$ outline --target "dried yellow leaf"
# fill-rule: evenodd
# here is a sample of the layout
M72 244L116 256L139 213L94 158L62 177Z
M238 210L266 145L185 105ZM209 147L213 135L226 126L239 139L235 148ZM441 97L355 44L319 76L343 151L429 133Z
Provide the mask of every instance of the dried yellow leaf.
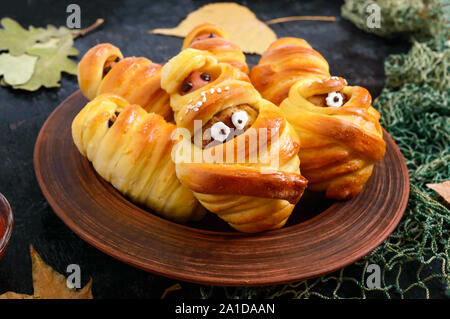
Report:
M193 28L199 24L207 22L213 23L223 27L230 36L230 40L240 46L244 52L262 54L271 43L275 41L277 37L273 30L257 18L255 14L247 8L236 3L224 2L205 5L195 11L190 13L177 27L169 29L155 29L148 32L150 33L168 35L180 37L185 37Z
M3 75L3 79L6 84L13 85L20 85L26 83L31 77L34 71L37 59L37 57L24 54L16 57L11 55L7 53L2 53L4 54L0 54L0 76Z
M441 183L435 184L426 184L426 186L432 189L442 196L449 204L450 202L450 180Z
M65 277L57 272L45 263L33 247L34 246L30 245L30 254L32 262L32 272L34 292L33 295L19 294L12 292L7 292L1 295L0 294L0 299L92 299L92 278L85 287L79 290L68 288Z
M35 298L31 295L24 294L20 294L13 292L7 292L1 295L0 294L0 299L33 299Z

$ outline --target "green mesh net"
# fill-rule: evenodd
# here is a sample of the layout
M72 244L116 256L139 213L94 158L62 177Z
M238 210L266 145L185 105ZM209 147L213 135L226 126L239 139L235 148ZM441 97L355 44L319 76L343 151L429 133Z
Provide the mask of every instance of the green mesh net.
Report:
M450 297L450 215L449 206L438 194L426 187L426 183L438 183L450 179L450 122L449 89L450 43L448 29L449 17L448 2L417 0L383 0L375 2L381 7L382 24L380 29L368 29L365 23L368 13L365 8L374 1L368 0L348 0L342 7L343 16L364 30L384 36L406 31L412 33L412 46L408 54L390 55L385 61L386 85L379 97L375 99L373 105L382 113L381 122L400 148L404 156L409 170L411 186L409 202L403 218L396 229L387 240L370 254L356 263L337 272L322 277L284 285L250 288L246 287L234 288L201 287L201 295L205 298L215 296L220 288L227 298L371 298L375 297L398 298L418 297L423 298L446 295ZM367 288L367 266L375 263L381 267L381 288Z

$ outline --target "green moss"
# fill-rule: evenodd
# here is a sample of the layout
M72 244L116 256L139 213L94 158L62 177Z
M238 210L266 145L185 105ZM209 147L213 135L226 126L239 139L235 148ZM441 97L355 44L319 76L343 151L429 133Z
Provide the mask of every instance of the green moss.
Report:
M417 84L426 83L436 89L445 90L450 90L450 48L447 42L440 44L434 41L422 42L414 41L411 49L408 54L391 55L385 61L386 84L391 87L397 88L407 83L412 83Z
M340 10L343 17L351 21L357 26L367 32L374 33L381 36L385 36L403 32L409 32L426 36L435 35L441 25L442 15L442 10L441 1L437 0L380 0L376 1L370 0L347 0ZM375 3L380 7L381 21L380 28L370 28L367 24L367 19L372 12L366 8Z

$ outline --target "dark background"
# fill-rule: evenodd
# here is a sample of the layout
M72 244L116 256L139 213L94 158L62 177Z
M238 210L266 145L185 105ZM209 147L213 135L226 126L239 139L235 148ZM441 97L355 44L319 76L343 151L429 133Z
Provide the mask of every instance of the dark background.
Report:
M4 256L0 261L0 294L7 291L32 294L31 265L28 249L29 243L33 244L44 260L61 273L65 273L67 265L73 263L81 265L83 284L92 276L94 298L160 298L165 289L178 281L153 275L126 265L100 252L83 241L64 225L52 211L42 194L36 180L32 163L34 145L40 129L49 114L67 97L78 88L76 76L63 75L60 88L39 90L32 92L0 88L0 190L10 202L15 216L15 224L11 240ZM156 62L164 62L178 53L183 39L149 34L147 30L162 27L174 27L190 12L203 5L206 1L31 1L1 1L0 17L10 17L16 20L23 26L65 25L67 17L66 8L69 3L80 4L82 29L89 26L98 18L105 18L105 23L95 31L75 40L74 46L79 50L78 61L87 50L98 43L109 42L119 47L125 56L145 56ZM292 36L304 38L329 61L332 75L344 76L350 84L366 86L375 98L384 86L383 60L388 54L408 51L409 44L403 40L389 40L365 33L340 17L341 1L322 1L237 1L247 6L263 21L285 16L306 15L336 16L337 22L304 21L290 22L271 26L278 36ZM169 294L168 298L200 298L200 285L180 282L183 289ZM259 57L248 56L249 64L257 64ZM221 293L222 289L216 289L217 293Z

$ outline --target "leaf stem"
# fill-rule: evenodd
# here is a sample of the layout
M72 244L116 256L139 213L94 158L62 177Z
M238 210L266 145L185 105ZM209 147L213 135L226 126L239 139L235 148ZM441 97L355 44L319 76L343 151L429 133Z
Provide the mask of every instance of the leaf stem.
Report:
M161 299L165 299L165 298L168 293L182 289L182 286L178 283L175 284L167 288L164 292L161 297Z
M280 23L292 21L326 21L333 22L337 19L333 16L292 16L290 17L285 17L273 19L265 22L267 25Z
M84 36L84 35L100 26L104 21L104 19L100 18L98 18L95 23L88 27L80 30L76 31L73 32L73 38L75 39L80 36Z

